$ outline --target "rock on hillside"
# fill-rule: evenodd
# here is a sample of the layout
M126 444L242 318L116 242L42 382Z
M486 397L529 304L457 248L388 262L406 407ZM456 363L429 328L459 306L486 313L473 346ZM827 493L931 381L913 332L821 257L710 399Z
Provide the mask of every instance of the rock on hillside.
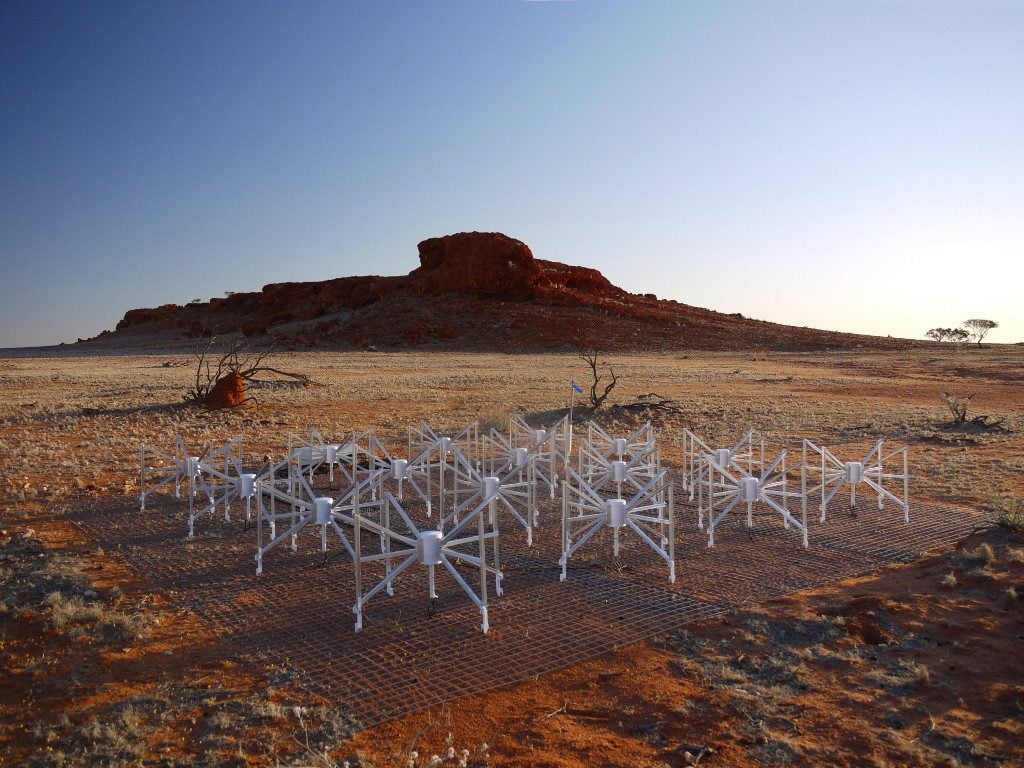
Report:
M410 273L408 279L423 293L463 293L521 299L530 297L543 273L527 244L499 233L480 233L474 232L427 239L419 243L418 247L421 266Z

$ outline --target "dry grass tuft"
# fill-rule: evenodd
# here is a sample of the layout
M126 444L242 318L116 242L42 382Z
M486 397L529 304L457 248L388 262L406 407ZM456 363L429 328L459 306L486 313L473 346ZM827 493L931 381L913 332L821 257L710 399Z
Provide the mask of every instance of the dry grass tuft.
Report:
M153 623L152 619L137 612L126 612L115 609L102 602L87 601L81 596L68 596L56 590L47 596L44 603L49 613L49 624L55 631L77 637L87 636L96 640L121 642L140 639L147 635Z
M281 705L273 701L267 700L258 702L253 709L254 716L271 721L283 719L285 715L284 709Z
M986 542L975 549L964 553L964 558L966 562L977 564L992 565L998 560L994 550L990 544Z
M1024 531L1024 499L1001 496L995 498L990 504L992 511L996 513L996 521L999 526L1009 530L1019 532Z

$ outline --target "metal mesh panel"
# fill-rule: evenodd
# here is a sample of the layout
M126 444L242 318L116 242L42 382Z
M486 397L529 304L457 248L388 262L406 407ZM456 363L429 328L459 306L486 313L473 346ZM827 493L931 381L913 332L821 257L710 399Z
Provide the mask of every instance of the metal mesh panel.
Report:
M266 558L264 575L255 575L255 532L218 519L197 529L195 539L187 540L181 502L154 496L141 514L130 499L102 499L74 510L72 516L93 542L121 556L149 584L199 614L225 642L225 653L246 657L255 665L287 663L299 672L299 684L330 697L364 727L467 695L531 678L689 623L704 621L748 605L897 562L908 562L927 549L951 544L986 520L973 513L926 504L912 504L910 524L904 524L893 505L879 512L872 499L861 499L856 509L833 512L826 523L810 522L810 549L802 548L798 533L784 530L778 517L758 508L752 529L745 528L745 514L738 514L720 524L713 550L696 526L696 510L677 502L677 582L668 584L663 561L635 539L625 537L621 555L616 561L603 531L569 565L567 582L558 582L560 545L557 501L545 504L532 547L526 547L523 534L508 518L501 524L505 596L491 600L489 634L480 633L478 611L450 579L438 579L438 600L428 600L425 573L413 568L396 581L396 596L378 598L366 612L363 632L354 633L352 564L342 549L320 554L315 531L304 532L297 553L281 547Z

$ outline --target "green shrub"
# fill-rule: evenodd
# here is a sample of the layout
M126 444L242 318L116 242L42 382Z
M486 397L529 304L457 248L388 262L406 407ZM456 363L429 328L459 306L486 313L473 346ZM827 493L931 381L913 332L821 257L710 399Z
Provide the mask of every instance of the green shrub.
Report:
M991 503L992 510L996 515L996 522L998 526L1017 532L1024 531L1024 499L1002 496L998 496Z

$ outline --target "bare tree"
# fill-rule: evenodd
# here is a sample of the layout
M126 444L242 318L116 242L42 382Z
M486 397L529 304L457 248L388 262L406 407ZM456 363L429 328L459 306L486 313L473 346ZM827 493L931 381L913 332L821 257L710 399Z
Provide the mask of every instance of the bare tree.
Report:
M948 392L942 392L941 397L949 409L953 418L952 425L961 425L966 423L970 405L974 395L955 395Z
M965 321L963 325L975 340L980 348L983 338L994 328L998 327L998 323L992 320L979 318L973 318Z
M271 351L251 349L245 339L234 340L222 355L215 360L214 349L216 345L216 337L212 337L206 348L196 354L196 366L194 386L183 398L185 402L198 405L208 405L211 393L220 381L226 377L236 375L247 383L253 381L261 373L274 373L306 385L310 383L310 378L304 374L283 371L265 364L265 359ZM247 395L242 402L256 402L255 398Z
M591 349L581 349L578 354L580 359L584 361L590 369L591 381L588 396L588 410L595 411L599 409L617 384L618 379L613 367L606 362L599 361L599 354L597 350ZM603 366L607 371L609 380L604 383L605 373L598 369ZM604 390L599 393L601 386Z
M968 411L975 394L967 395L955 395L948 392L942 392L941 397L949 409L953 419L948 426L959 427L969 426L982 429L1002 429L1003 419L998 419L984 414L968 419Z

